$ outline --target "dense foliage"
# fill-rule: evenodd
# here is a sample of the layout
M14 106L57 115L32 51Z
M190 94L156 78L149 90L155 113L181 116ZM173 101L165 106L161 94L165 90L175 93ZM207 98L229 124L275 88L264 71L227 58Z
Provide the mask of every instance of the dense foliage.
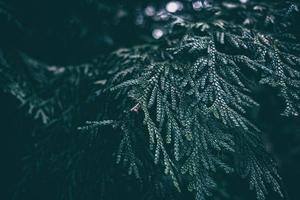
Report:
M66 3L62 8L73 4L68 13L62 11L57 15L64 21L58 24L45 17L41 21L25 18L15 9L17 2L0 1L0 20L6 28L0 39L3 44L0 50L0 87L3 94L17 100L21 110L29 115L23 117L32 119L30 131L33 142L29 143L25 158L22 162L24 166L21 180L14 194L15 199L33 198L28 191L35 190L35 179L46 177L52 186L50 199L194 199L198 200L213 199L244 199L230 190L232 179L236 174L245 179L258 200L266 199L271 191L277 193L274 198L287 198L276 162L266 147L265 135L267 120L261 120L260 115L270 119L273 113L262 108L271 94L280 118L299 121L300 103L300 76L299 9L296 2L266 1L203 1L145 2L89 1L77 3ZM72 49L47 50L43 53L36 53L38 48L48 48L37 43L30 49L26 41L31 41L36 35L39 40L56 38L54 45L59 46L61 41L67 43ZM20 43L11 41L11 33L22 38ZM62 58L61 64L56 64L60 57L55 51L62 55L64 51L71 51ZM29 25L31 21L41 24L41 29ZM80 11L80 5L87 10ZM39 59L29 55L34 53Z

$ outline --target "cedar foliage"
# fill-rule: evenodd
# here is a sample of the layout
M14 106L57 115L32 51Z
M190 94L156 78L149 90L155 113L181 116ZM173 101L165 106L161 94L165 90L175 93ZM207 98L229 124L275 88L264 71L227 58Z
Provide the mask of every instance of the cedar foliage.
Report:
M112 52L104 53L87 63L78 65L52 66L36 60L22 52L4 47L0 52L0 81L2 90L18 99L22 108L38 122L32 132L38 141L35 146L34 153L27 158L23 182L27 183L37 173L56 174L63 177L63 189L56 198L65 199L114 199L110 193L117 187L126 195L134 187L144 194L144 199L179 199L186 195L186 191L192 191L196 200L208 199L219 194L215 194L223 187L219 174L237 174L246 179L259 200L264 200L271 189L284 198L281 186L281 179L272 156L266 151L261 129L255 116L259 109L260 104L257 100L257 90L262 88L265 92L273 88L278 96L277 101L282 103L282 116L298 118L300 110L300 48L297 21L299 17L298 5L292 2L250 1L245 4L236 1L216 2L200 1L202 6L200 10L193 11L190 1L182 1L186 9L178 13L172 14L165 12L159 14L160 20L144 16L148 24L164 24L165 34L157 41L145 41L141 44L123 48L119 48ZM0 4L3 18L20 27L22 23L12 17L5 5ZM104 8L110 8L111 16L117 9L117 5L87 1ZM121 8L130 11L132 5ZM17 192L15 196L22 196L21 192ZM20 184L20 188L24 188L26 184Z

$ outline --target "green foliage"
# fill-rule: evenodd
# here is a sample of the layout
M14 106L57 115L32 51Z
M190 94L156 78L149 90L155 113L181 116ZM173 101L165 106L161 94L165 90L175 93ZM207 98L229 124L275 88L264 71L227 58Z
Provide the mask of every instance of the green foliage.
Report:
M122 63L123 67L128 66L131 72L130 76L119 77L119 71L112 80L109 93L117 92L116 96L123 95L120 99L131 98L136 105L126 112L143 112L144 121L149 137L150 148L154 156L154 162L159 163L160 158L166 173L172 177L175 186L180 187L175 176L175 168L182 170L176 172L176 176L187 173L190 177L189 189L197 191L195 199L204 199L204 194L209 195L211 189L217 186L212 175L219 167L228 173L236 170L249 178L251 188L256 191L258 199L265 199L266 184L282 195L279 188L279 178L274 164L266 154L261 141L259 130L252 122L247 112L259 105L253 98L252 84L254 76L262 76L260 83L277 83L278 77L281 81L286 80L283 72L279 75L280 64L273 52L294 56L287 53L276 50L269 43L266 35L241 27L219 21L207 25L201 22L195 23L186 23L182 19L179 24L187 30L178 44L173 47L160 49L153 55L143 56L142 53L134 56L128 52L128 58L125 62L133 58L131 63ZM285 91L293 92L288 86L280 83L271 86L278 87L286 102L285 115L296 114L293 104L299 107L296 94L292 95L295 99L291 100ZM299 79L299 72L287 65L285 70L292 74L293 78ZM167 145L173 143L173 149ZM233 157L238 160L233 161L229 158ZM140 63L137 63L136 58L140 58ZM297 82L292 86L299 87ZM240 159L239 153L245 158ZM267 64L272 60L272 65ZM128 71L126 68L121 70Z

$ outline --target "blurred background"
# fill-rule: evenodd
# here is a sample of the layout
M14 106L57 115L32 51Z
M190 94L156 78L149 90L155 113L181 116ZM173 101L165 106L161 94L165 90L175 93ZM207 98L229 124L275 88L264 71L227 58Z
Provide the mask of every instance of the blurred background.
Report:
M184 13L186 8L197 10L213 5L213 1L195 1L133 0L129 1L123 0L42 0L0 0L0 48L6 51L20 51L51 66L77 65L87 62L100 55L105 54L122 47L129 47L135 45L147 43L157 43L167 31L164 27L166 19L166 12L173 13L180 12ZM32 154L36 142L32 135L32 130L36 122L19 107L19 102L9 94L0 92L0 140L1 156L0 169L1 176L0 199L5 200L13 199L14 194L23 178L24 163L28 154ZM258 120L262 127L267 148L276 158L283 181L283 190L289 200L300 200L299 182L300 178L300 118L284 118L280 116L280 105L274 100L271 89L269 98L261 99L262 105L260 109ZM55 184L61 177L51 177L40 175L33 178L31 182L25 183L31 187L22 198L18 198L25 200L56 200L54 193L60 193ZM230 181L228 195L228 199L256 199L248 188L247 182L236 177L229 177ZM240 4L248 3L252 0L235 1ZM270 200L278 199L270 195ZM295 28L295 32L300 31Z

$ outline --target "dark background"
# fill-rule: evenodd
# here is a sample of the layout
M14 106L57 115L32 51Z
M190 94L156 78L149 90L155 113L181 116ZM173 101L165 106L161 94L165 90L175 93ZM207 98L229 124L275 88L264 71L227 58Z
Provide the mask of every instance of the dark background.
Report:
M140 43L151 39L147 28L136 26L134 22L135 18L139 13L140 1L132 1L128 2L112 0L105 5L117 5L112 9L97 3L97 1L63 0L28 0L24 1L18 0L0 0L0 46L7 49L15 49L25 52L29 55L50 65L56 64L61 65L78 64L86 62L100 54L109 52L117 48ZM0 146L1 158L0 167L1 171L0 182L0 199L7 200L11 199L23 176L24 160L36 142L32 138L31 131L35 122L23 110L18 107L18 103L11 95L0 93ZM274 95L270 92L269 98L259 100L262 104L259 120L263 127L268 150L272 152L279 164L279 170L283 180L283 189L290 200L300 199L299 183L300 177L300 119L286 118L280 117L280 107L273 99ZM41 176L33 179L29 184L32 189L22 199L26 200L55 199L56 187L55 179L59 181L59 177L45 177ZM246 182L232 176L231 193L240 195L242 199L254 199L253 194L248 191ZM1 8L8 9L9 13L1 13ZM268 113L267 117L262 113Z

